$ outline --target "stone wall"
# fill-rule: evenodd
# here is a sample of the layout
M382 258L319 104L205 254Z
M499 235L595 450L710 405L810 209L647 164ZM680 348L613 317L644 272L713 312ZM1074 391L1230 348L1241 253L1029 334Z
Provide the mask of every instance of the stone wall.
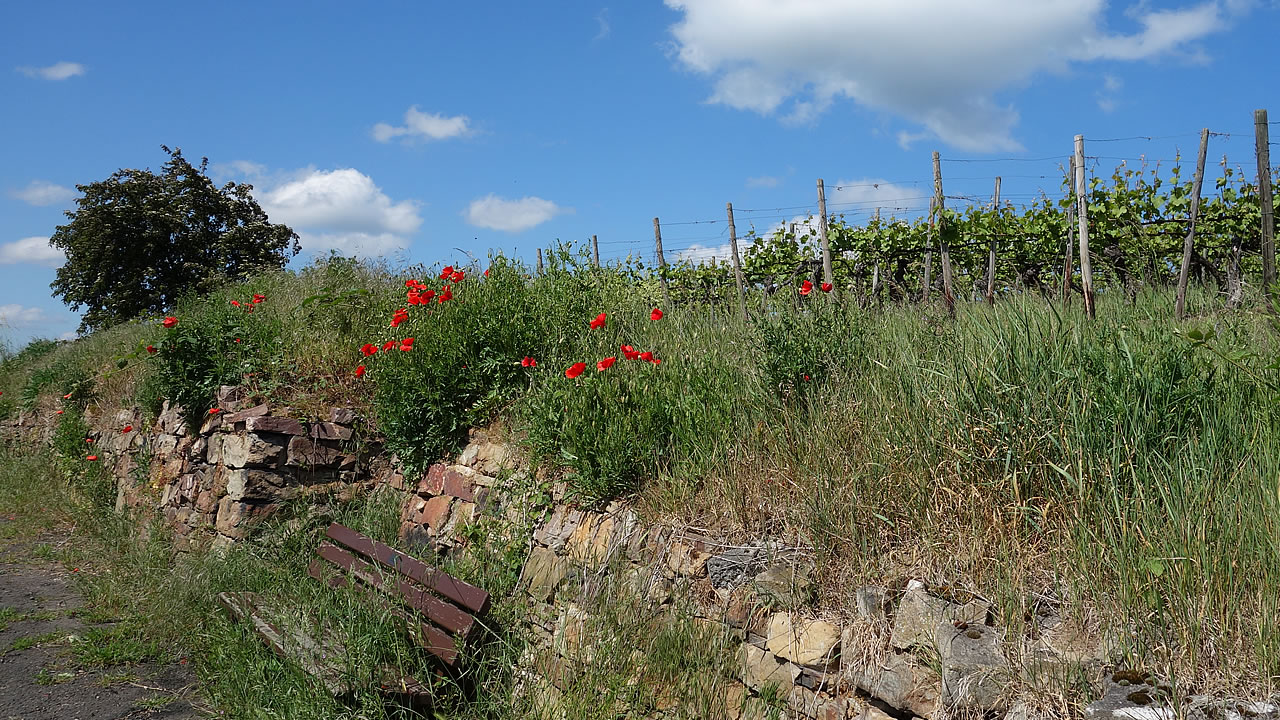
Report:
M406 545L443 554L465 546L464 529L481 518L498 520L511 541L528 548L519 586L532 606L528 627L538 642L528 662L527 687L552 701L583 660L584 622L591 614L592 583L608 581L629 589L640 602L679 608L722 632L734 649L735 679L724 689L719 717L753 718L752 701L764 695L782 700L788 717L826 720L949 717L958 713L1023 720L1048 715L1029 698L1057 683L1090 679L1101 689L1101 699L1083 709L1086 718L1172 719L1169 687L1143 672L1103 672L1113 667L1117 646L1068 613L1064 599L1050 588L1040 594L1017 637L1001 626L989 601L955 589L912 581L903 586L849 588L856 611L845 617L821 617L809 610L816 595L808 551L771 538L734 544L684 528L643 522L624 502L593 511L565 501L565 486L535 481L518 464L515 452L483 431L474 431L460 456L411 478L366 434L355 411L333 407L324 418L302 418L288 407L247 406L234 387L221 389L216 412L191 433L168 403L153 426L144 428L137 409L87 416L93 450L117 478L117 508L161 515L173 529L178 549L233 543L247 537L254 523L299 498L343 500L362 490L389 489L402 494L401 536ZM1236 703L1195 696L1179 709L1183 716L1226 720L1244 717L1280 720L1280 710L1272 703ZM0 433L49 442L54 415L49 411L0 424Z

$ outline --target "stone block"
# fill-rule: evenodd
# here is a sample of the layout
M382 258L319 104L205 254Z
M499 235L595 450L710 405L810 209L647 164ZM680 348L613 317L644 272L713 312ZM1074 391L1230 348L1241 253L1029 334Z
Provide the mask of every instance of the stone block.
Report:
M1101 697L1084 708L1084 717L1088 720L1173 720L1177 715L1171 706L1169 694L1154 678L1145 673L1121 670L1104 679L1104 689Z
M842 628L826 621L801 619L788 612L773 613L769 620L766 648L775 655L798 665L825 667L830 666L837 658Z
M230 468L242 468L248 466L258 466L275 467L279 465L284 456L285 445L271 441L277 439L250 434L215 433L208 438L207 460L211 464L222 464Z
M436 463L429 467L427 472L418 484L417 489L417 493L421 495L438 495L443 492L444 478L444 474L447 467L441 463Z
M342 467L343 463L350 462L349 457L343 454L338 448L324 443L328 441L318 441L300 436L290 437L288 444L287 463L290 466L309 468L325 468Z
M981 601L973 600L961 605L929 594L922 583L913 581L899 603L895 616L890 642L893 647L905 650L918 645L927 647L933 643L935 632L940 624L958 622L972 624L984 623L988 610L987 605Z
M227 497L234 501L266 501L277 502L289 498L294 494L291 489L296 491L296 486L292 488L286 486L286 478L277 473L265 470L247 469L227 470Z
M250 418L257 417L269 414L271 408L266 404L262 404L242 410L224 414L222 419L224 423L231 425L247 421Z
M873 697L895 708L910 712L918 717L933 717L940 705L942 688L939 676L929 668L916 665L909 654L900 655L891 653L883 662L870 665L847 666L841 669L848 680Z
M742 682L748 687L758 692L769 686L775 687L781 697L788 697L799 672L798 668L790 663L779 659L772 654L746 642L739 647L738 656Z
M557 589L567 576L569 571L569 561L546 548L535 547L526 562L521 582L532 597L543 602L551 602Z
M476 516L476 504L457 499L448 522L440 534L448 539L456 539L462 528L473 522Z
M354 423L356 419L356 413L353 409L333 407L329 413L329 421L336 424L350 425Z
M475 502L475 492L470 477L455 467L447 467L443 474L441 492L469 502Z
M814 590L812 582L806 569L784 563L776 563L752 579L752 586L761 602L776 610L792 610L805 606L813 595Z
M767 561L764 549L759 547L743 547L729 549L707 558L706 569L712 586L718 589L733 589L743 584L767 568Z
M245 421L245 428L250 432L258 432L273 433L291 436L298 436L305 435L306 431L302 424L296 419L284 417L277 417L266 415L250 416Z
M667 554L667 565L675 574L687 577L702 577L706 572L706 565L710 555L695 543L676 541L671 544Z
M998 708L1010 679L1008 663L999 650L999 634L994 628L979 624L943 622L935 628L934 644L940 654L943 701L948 707L969 710L991 711Z
M424 503L416 519L417 523L429 527L438 534L442 532L449 519L453 498L443 495L430 498Z
M352 438L353 434L351 429L334 423L326 422L318 422L311 425L308 435L313 438L326 440L347 441Z

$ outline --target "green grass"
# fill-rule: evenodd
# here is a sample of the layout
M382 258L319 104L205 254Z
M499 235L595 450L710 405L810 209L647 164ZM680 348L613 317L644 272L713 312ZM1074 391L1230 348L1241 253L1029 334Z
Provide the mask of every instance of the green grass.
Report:
M20 652L31 648L56 642L66 637L62 633L54 631L37 635L27 635L21 636L12 641L6 652Z
M1280 678L1277 585L1280 581L1280 442L1276 336L1259 307L1227 313L1214 293L1197 290L1188 301L1193 320L1176 323L1170 289L1149 289L1129 303L1120 292L1100 292L1097 321L1033 295L1001 297L994 307L961 302L953 320L936 305L837 306L826 295L749 297L750 321L739 319L734 299L712 294L668 308L660 322L648 318L663 296L655 278L634 268L592 269L582 256L563 249L552 254L543 275L501 259L467 267L450 303L409 307L403 281L416 278L439 290L434 268L391 269L331 258L296 273L276 273L179 306L177 332L138 322L5 361L1 399L33 387L31 406L49 413L69 391L71 408L111 408L191 391L191 403L205 405L217 384L241 382L258 398L320 414L332 403L360 407L400 458L419 468L458 448L469 426L501 420L549 479L567 479L576 498L588 504L631 496L648 517L687 522L732 536L777 536L814 549L824 611L848 610L851 586L917 577L972 589L994 600L1003 625L1023 631L1030 595L1052 585L1077 601L1077 609L1125 638L1127 659L1198 687L1231 687L1257 695ZM297 596L298 603L357 624L379 640L359 662L369 665L396 646L391 629L300 583L307 547L297 539L281 542L295 554L241 548L214 564L174 568L163 550L113 541L131 569L99 596L123 616L158 614L162 638L190 632L171 604L217 616L208 599L218 589L252 589ZM202 632L220 641L213 666L275 667L237 628L210 623ZM466 571L508 587L519 554L502 547ZM67 411L58 428L60 454L73 458L80 414ZM352 509L351 520L392 541L395 524ZM415 350L361 355L359 347L415 337ZM231 706L274 702L214 681ZM96 478L67 466L77 492L93 498ZM1196 346L1187 330L1213 328L1218 354ZM267 296L250 318L229 304L256 292ZM138 586L166 589L149 608L128 594ZM653 352L662 364L623 359L622 344ZM137 349L170 340L186 349L149 356ZM271 678L301 692L302 681L281 669ZM574 361L588 366L577 380L563 374ZM409 320L392 329L391 317L406 306ZM587 325L601 311L609 316L603 329ZM595 362L613 356L618 364L599 372ZM180 588L168 576L195 578Z

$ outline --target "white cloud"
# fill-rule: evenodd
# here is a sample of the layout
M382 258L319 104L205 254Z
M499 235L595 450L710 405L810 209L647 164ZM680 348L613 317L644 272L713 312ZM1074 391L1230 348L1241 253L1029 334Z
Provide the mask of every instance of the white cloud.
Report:
M573 212L573 208L564 208L551 201L536 197L525 197L518 199L506 199L491 193L472 202L463 214L467 222L474 226L508 232L520 232L545 222L559 215Z
M377 123L372 130L373 138L379 142L388 142L397 137L405 136L406 139L421 138L425 140L441 140L466 136L473 132L469 125L469 117L462 115L449 117L439 114L421 112L415 105L406 110L404 118L405 126L395 126L385 123Z
M60 267L66 259L62 251L49 245L49 237L33 236L0 245L0 265L24 263L29 263L43 265L50 267Z
M609 20L608 8L604 8L594 17L598 24L598 32L593 38L592 42L598 42L608 37L611 31L611 26Z
M76 197L76 191L47 181L39 180L34 180L24 188L10 193L14 197L30 205L37 206L46 206L66 203Z
M879 178L863 178L857 179L841 180L827 188L828 212L832 214L846 213L873 213L876 207L883 209L884 213L901 212L903 208L915 209L923 206L927 207L929 197L932 193L932 187L898 185Z
M47 323L50 319L43 309L34 307L28 307L17 304L0 305L0 327L15 329L29 328Z
M1153 9L1144 0L1127 13L1137 28L1133 33L1114 32L1106 26L1107 0L973 0L961 3L950 0L794 0L664 0L668 6L684 15L672 28L674 56L683 67L712 79L710 102L781 117L786 123L809 123L841 97L903 118L916 127L898 136L903 145L925 135L966 151L1019 150L1012 133L1018 121L1017 108L996 98L999 93L1018 88L1040 73L1062 73L1079 62L1146 60L1176 54L1194 58L1201 54L1192 43L1224 28L1231 15L1248 9L1238 0L1206 0L1182 9Z
M84 64L63 61L44 67L21 66L15 69L28 77L58 81L85 74L86 70Z
M751 177L747 179L746 184L747 188L774 188L778 186L780 182L780 178L773 176L760 176L756 177Z
M350 254L373 255L409 245L407 237L422 225L417 203L409 200L394 202L368 177L354 168L326 171L308 169L295 174L291 179L264 189L255 190L255 196L273 221L287 224L298 232L302 246L308 251L339 250Z

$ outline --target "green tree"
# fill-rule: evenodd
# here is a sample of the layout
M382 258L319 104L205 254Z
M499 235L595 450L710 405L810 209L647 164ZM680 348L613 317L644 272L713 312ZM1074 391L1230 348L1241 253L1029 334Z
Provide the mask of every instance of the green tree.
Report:
M278 269L299 252L298 235L286 225L272 223L250 193L252 185L230 182L219 189L206 175L207 157L195 168L182 155L180 149L161 148L171 156L158 175L148 170L121 169L102 181L76 187L83 195L77 199L77 208L66 213L69 223L57 227L49 244L63 250L67 258L50 287L74 310L86 307L80 330L98 329L148 313L158 313L172 307L183 294L205 292L221 284L269 269Z

